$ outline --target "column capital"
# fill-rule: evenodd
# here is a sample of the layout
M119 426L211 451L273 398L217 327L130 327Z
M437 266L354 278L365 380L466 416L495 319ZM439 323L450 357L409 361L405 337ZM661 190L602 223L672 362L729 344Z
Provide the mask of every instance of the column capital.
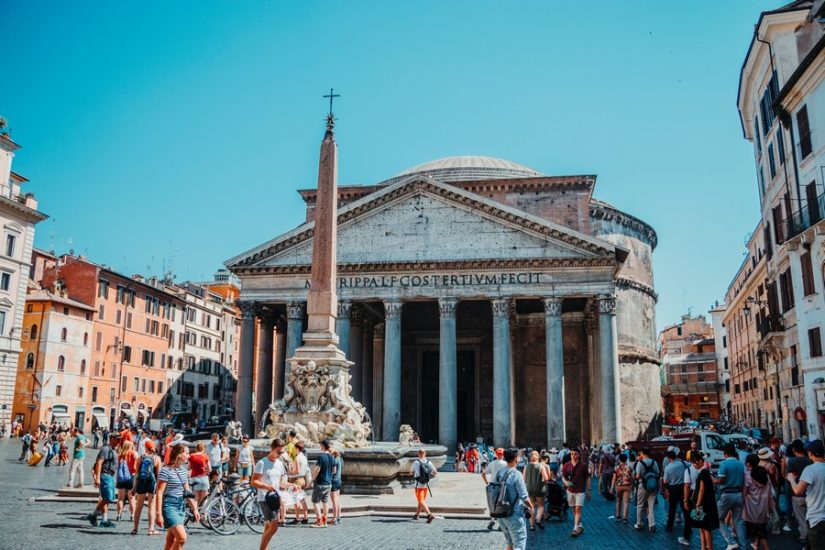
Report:
M350 315L352 310L352 306L351 302L347 301L339 301L337 308L337 319L346 319L350 318Z
M385 319L400 319L403 303L400 301L384 301Z
M300 302L290 302L286 304L287 318L290 320L302 320L304 315L305 305Z
M616 297L611 295L602 295L597 298L598 309L598 313L601 314L616 315Z
M548 297L543 299L543 303L546 316L560 316L562 311L562 298L558 297Z
M249 300L241 300L236 302L236 305L240 308L241 312L241 318L244 320L253 320L258 312L259 308L259 303L255 301Z
M364 314L362 308L354 304L351 308L350 315L351 321L353 325L361 325L364 319Z
M500 298L496 299L491 300L493 315L495 317L508 317L510 313L510 304L511 300L508 298Z
M439 298L438 300L439 310L441 318L455 318L457 302L459 301L455 298Z
M375 323L374 328L373 326L374 334L374 338L383 340L384 336L384 323Z

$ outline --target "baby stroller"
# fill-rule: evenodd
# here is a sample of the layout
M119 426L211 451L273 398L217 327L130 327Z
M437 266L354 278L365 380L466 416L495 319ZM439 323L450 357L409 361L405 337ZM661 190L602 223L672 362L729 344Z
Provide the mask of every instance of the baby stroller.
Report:
M566 496L566 491L556 482L551 481L546 484L547 492L545 503L545 517L558 517L562 522L566 522L567 518L568 504Z

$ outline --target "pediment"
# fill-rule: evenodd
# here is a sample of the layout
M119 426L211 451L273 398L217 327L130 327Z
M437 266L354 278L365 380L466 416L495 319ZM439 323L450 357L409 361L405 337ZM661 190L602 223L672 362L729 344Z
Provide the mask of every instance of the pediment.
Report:
M420 175L414 175L346 206L338 211L338 245L337 256L339 266L391 263L482 262L508 260L615 261L617 249L611 244L474 194ZM236 272L276 269L310 264L314 222L309 222L284 235L226 262L227 267Z

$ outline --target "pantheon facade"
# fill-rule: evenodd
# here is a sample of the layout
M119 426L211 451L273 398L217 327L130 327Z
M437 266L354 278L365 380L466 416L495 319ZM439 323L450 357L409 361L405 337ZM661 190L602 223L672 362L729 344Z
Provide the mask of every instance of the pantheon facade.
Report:
M336 326L341 348L354 365L350 368L352 395L367 408L378 440L397 440L399 424L411 424L423 440L453 447L457 441L482 440L500 445L559 446L562 441L623 442L657 430L660 411L659 368L655 348L655 294L652 272L652 253L657 243L656 232L645 222L593 197L596 175L549 176L508 160L464 155L425 163L375 185L338 187L338 313ZM257 418L283 391L289 358L302 342L311 259L316 191L299 191L307 206L305 223L225 262L227 267L242 279L242 323L238 400L253 400L253 373Z

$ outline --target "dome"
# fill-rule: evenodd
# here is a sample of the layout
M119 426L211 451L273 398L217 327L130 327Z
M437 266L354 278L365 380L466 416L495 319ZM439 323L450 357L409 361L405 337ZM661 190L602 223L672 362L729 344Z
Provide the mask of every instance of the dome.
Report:
M427 162L404 171L391 179L395 180L413 174L424 174L437 180L446 182L459 181L532 177L540 177L544 174L520 164L507 160L483 156L453 156Z

